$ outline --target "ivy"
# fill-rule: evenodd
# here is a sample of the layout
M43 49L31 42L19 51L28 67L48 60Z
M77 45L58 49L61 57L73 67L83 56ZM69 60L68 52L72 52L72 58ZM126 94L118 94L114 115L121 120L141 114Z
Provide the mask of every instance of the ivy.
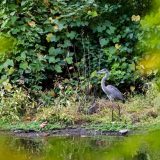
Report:
M11 41L7 42L3 48L7 49L0 55L1 69L1 79L5 74L13 83L17 83L20 77L24 77L25 86L39 89L44 88L43 83L60 75L63 79L68 78L68 73L66 74L67 69L71 77L75 80L81 73L81 77L85 76L90 77L91 73L103 67L106 67L116 74L110 80L114 83L120 84L125 83L129 85L137 80L133 78L134 71L130 66L135 63L135 57L138 57L135 47L138 38L140 23L131 20L132 14L144 15L150 4L148 0L138 5L135 0L126 2L122 0L115 2L111 0L106 1L102 0L78 1L69 1L65 0L57 1L48 1L45 3L40 0L17 0L19 1L13 0L9 1L3 0L0 6L0 32L11 37ZM9 74L8 74L5 68L11 69L15 70ZM69 68L74 68L74 72L69 70ZM0 40L5 44L5 40ZM84 76L84 70L88 70L86 72ZM94 79L92 83L96 83ZM1 35L0 38L4 38Z

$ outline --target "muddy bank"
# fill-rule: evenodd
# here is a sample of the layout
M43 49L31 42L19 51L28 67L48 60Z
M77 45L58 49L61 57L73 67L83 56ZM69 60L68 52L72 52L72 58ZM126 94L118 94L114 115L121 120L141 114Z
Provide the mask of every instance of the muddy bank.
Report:
M56 129L49 131L37 131L39 132L32 130L27 130L19 129L12 131L12 134L20 137L40 137L57 136L79 136L83 137L96 136L104 135L109 136L124 136L129 134L129 132L128 130L112 131L104 131L94 130L82 128L66 128L62 129Z

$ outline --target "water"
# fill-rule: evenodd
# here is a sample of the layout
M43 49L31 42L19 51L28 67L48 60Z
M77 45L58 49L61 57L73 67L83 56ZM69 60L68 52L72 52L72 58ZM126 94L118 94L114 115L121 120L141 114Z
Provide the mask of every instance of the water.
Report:
M39 138L21 138L10 136L0 136L0 160L160 160L160 130L152 132L146 134L130 136L128 137L94 137L90 138L84 137L61 137Z

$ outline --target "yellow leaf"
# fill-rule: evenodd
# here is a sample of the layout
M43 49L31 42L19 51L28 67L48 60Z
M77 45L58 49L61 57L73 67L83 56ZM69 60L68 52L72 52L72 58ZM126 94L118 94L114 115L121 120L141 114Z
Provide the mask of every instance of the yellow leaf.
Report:
M132 15L131 20L136 22L140 21L141 17L139 15L135 16L137 15Z
M56 25L52 28L54 28L54 30L58 30L59 29L58 25Z
M53 35L54 34L50 33L48 34L47 34L46 38L47 42L51 42L51 37L52 39Z
M135 86L130 86L130 90L133 92L135 90Z
M121 47L121 45L117 44L115 44L115 47L118 51Z
M36 25L37 24L33 21L29 21L31 22L28 22L28 25L31 27L35 27Z
M51 17L48 18L51 24L54 23L54 19Z
M4 89L9 92L11 91L12 87L13 86L9 83L5 82L2 84L4 85Z

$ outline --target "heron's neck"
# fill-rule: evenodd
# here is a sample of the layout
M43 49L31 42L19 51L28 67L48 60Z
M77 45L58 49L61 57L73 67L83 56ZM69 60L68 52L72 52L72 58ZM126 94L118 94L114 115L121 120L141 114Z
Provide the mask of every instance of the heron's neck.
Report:
M105 85L106 87L105 83L109 76L109 74L107 72L106 75L102 78L101 82L101 86L104 91Z

